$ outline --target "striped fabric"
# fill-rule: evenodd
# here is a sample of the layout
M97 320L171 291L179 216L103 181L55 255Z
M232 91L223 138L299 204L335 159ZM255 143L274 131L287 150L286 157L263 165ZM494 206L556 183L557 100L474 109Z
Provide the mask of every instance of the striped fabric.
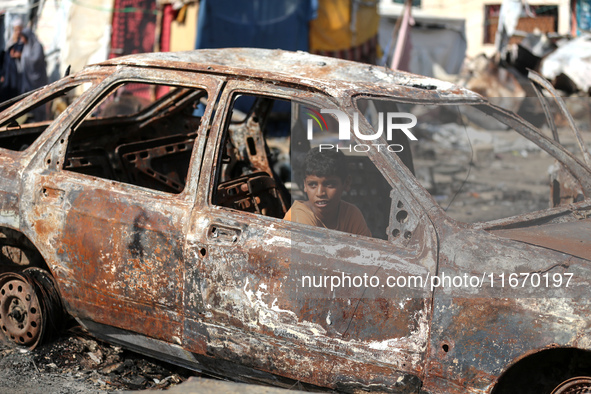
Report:
M372 64L376 64L377 59L378 41L378 36L376 35L360 45L346 49L333 51L323 50L314 51L313 53L315 54L349 60Z

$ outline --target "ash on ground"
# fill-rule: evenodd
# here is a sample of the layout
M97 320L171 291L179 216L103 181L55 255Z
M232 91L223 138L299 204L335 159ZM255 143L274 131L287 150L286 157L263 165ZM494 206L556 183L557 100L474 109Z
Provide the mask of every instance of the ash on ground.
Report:
M62 394L85 393L108 393L120 391L151 389L166 389L182 382L196 373L151 359L112 345L96 340L80 328L76 326L54 341L40 346L33 350L23 348L9 342L2 337L0 341L0 392L11 394L35 394L58 393Z

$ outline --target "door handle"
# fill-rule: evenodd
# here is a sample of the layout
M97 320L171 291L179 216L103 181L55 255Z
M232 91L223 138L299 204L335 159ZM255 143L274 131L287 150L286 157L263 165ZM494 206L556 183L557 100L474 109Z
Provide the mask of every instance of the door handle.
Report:
M48 186L43 186L40 191L40 200L51 203L59 205L63 203L65 195L65 191L60 189L55 188Z
M233 243L237 242L241 234L242 230L238 228L231 227L214 223L209 226L207 236L208 239L214 242L228 242Z

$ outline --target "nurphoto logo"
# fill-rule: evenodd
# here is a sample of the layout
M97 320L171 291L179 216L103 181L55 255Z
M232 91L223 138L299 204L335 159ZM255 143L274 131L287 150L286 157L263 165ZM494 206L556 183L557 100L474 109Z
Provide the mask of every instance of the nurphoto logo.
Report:
M353 127L351 127L349 118L344 111L333 109L321 109L320 113L310 108L306 108L309 112L305 113L310 117L307 122L307 140L313 140L313 134L314 120L319 127L321 131L328 130L327 122L322 115L327 113L336 116L338 123L338 130L339 140L352 140L351 129L359 140L366 141L374 141L381 137L385 129L387 141L393 141L393 130L401 130L409 140L416 141L417 139L409 129L413 127L417 124L417 119L415 115L409 113L399 112L378 113L378 128L375 134L364 134L359 132L359 114L354 112ZM387 150L390 152L402 152L403 146L399 144L357 144L344 147L337 144L319 144L319 150L328 149L345 150L359 152L367 152L373 148L378 151ZM401 119L407 119L411 122L399 123ZM386 123L386 127L384 127L384 119Z

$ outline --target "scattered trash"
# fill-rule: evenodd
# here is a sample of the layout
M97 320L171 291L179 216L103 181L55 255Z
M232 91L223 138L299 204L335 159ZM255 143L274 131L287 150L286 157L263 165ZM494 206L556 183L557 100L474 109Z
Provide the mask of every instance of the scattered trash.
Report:
M183 382L195 373L171 365L148 359L134 353L125 351L120 348L93 339L80 328L76 326L67 334L51 343L32 350L18 348L12 344L0 341L0 392L6 392L12 387L20 387L26 392L39 392L39 387L48 386L57 392L71 392L58 389L61 384L73 387L72 380L81 386L75 391L82 393L94 393L106 391L125 390L164 389ZM14 379L15 375L23 375L17 383Z
M574 85L579 90L588 94L591 87L591 35L584 35L565 42L555 51L542 60L540 70L542 75L556 84L556 80L560 75L562 79L568 78Z

